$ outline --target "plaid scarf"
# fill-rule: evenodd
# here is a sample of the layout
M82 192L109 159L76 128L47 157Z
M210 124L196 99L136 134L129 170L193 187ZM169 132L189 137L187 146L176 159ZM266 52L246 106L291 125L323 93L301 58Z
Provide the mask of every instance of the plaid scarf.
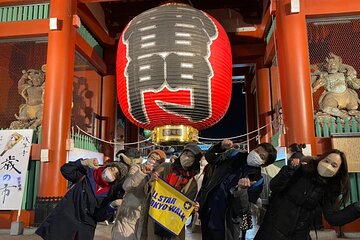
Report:
M168 183L179 191L181 191L191 178L195 176L197 173L197 171L189 170L185 170L182 168L175 168L173 165L170 170L170 172L165 178Z

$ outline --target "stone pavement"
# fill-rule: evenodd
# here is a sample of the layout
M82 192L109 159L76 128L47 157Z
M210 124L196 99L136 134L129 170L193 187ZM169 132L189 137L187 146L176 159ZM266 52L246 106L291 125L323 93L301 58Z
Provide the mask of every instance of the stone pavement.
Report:
M10 236L10 229L0 229L0 240L41 240L41 238L34 234L36 228L28 228L24 230L24 235L16 236ZM111 224L107 226L105 223L99 223L97 227L94 240L111 240L111 233L110 235L112 225ZM344 240L349 238L336 238L335 231L326 230L328 231L318 231L318 240L339 240L343 239ZM201 235L199 232L191 233L187 228L186 237L187 240L201 240ZM254 231L248 231L246 240L252 240L253 236L257 229L252 230ZM314 231L311 234L313 239L316 239ZM360 238L351 238L352 239L356 239L360 240Z
M15 236L10 236L10 229L0 229L0 240L40 240L42 239L35 234L34 233L36 229L37 228L28 228L24 230L24 234L23 235ZM105 223L99 223L96 229L95 236L94 240L111 240L111 229L112 225L111 224L107 226ZM187 231L186 235L186 239L193 240L201 240L201 234L199 233L190 233L190 231Z

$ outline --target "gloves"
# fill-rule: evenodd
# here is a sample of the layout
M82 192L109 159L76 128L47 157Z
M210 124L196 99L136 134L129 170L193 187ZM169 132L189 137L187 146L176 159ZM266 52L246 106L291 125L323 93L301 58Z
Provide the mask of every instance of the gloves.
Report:
M291 158L293 159L289 160L289 167L292 169L296 170L300 167L301 163L300 164L300 159L296 158Z
M223 150L227 150L233 147L233 143L232 141L228 139L224 139L221 143L221 147Z
M97 159L98 158L89 158L91 159L87 159L81 160L81 164L85 167L93 168L97 168L99 167L99 163Z
M110 203L110 207L114 208L114 209L121 205L123 200L122 199L118 199L116 200L115 200Z

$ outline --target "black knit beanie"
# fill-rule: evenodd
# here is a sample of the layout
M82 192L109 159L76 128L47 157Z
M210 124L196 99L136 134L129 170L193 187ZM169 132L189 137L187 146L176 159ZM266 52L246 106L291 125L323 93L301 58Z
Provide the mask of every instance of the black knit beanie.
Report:
M202 156L202 152L200 148L200 147L196 146L198 145L194 143L190 143L186 145L185 146L183 150L183 151L187 150L193 153L195 157L195 161L200 161L203 155Z

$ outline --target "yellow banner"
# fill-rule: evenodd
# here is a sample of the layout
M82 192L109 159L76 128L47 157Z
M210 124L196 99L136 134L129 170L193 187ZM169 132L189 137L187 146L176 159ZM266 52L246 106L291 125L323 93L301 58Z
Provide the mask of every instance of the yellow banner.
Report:
M170 232L178 236L193 210L195 203L180 192L175 189L162 179L158 179L154 184L152 189L150 206L149 213L150 216L161 225Z

